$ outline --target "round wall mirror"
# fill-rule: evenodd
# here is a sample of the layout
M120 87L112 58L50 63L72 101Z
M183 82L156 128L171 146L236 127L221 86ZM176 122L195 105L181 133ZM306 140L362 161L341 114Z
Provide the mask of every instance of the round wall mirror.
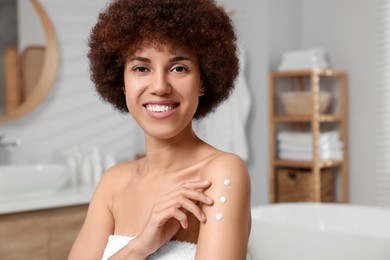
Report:
M6 122L20 118L32 111L44 100L50 91L55 78L58 66L58 46L54 28L50 19L45 10L38 0L1 0L0 5L0 123Z

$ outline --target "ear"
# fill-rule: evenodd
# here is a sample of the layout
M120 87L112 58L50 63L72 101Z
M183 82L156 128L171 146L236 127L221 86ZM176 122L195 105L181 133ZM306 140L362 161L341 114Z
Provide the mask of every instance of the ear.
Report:
M205 93L205 89L202 85L200 89L200 94L199 95L200 97L204 95Z

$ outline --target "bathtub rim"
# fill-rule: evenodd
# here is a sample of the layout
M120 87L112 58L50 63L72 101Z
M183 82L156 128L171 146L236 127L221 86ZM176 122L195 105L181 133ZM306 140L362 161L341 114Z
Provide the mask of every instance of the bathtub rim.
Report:
M375 206L359 205L350 204L330 203L304 202L295 202L291 203L281 203L262 205L254 206L251 208L252 222L252 227L256 225L255 221L260 221L271 224L277 224L283 226L292 226L301 228L306 230L315 230L319 232L338 234L350 234L369 237L378 237L386 239L390 239L390 221L384 223L387 225L383 228L376 226L373 231L366 223L359 223L354 225L359 225L352 228L346 225L350 225L352 224L347 222L345 226L338 223L339 226L343 226L343 228L338 227L324 226L326 224L320 222L314 223L305 223L285 220L280 217L276 218L272 218L269 216L264 217L264 213L261 217L257 211L262 209L267 210L273 210L275 211L293 207L295 211L298 208L306 208L306 210L312 208L318 210L319 209L326 210L330 209L347 210L367 211L370 213L382 213L386 215L382 219L390 219L390 209ZM383 231L388 229L388 233ZM345 219L341 221L345 221Z

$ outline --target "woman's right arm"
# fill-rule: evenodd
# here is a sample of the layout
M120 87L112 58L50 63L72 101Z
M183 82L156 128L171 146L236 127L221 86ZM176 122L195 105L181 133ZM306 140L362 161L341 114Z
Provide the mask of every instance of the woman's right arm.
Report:
M87 215L81 230L72 248L68 260L91 259L101 259L108 240L109 235L113 233L114 223L110 208L112 189L109 187L115 187L115 180L113 177L111 172L107 172L103 176L97 187L89 205Z

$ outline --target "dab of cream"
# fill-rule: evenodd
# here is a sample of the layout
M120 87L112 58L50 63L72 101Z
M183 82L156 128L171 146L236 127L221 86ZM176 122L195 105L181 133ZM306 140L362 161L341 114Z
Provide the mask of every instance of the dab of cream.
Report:
M228 186L232 183L231 182L229 179L225 179L224 181L224 185L227 186Z
M223 218L223 214L221 213L217 213L215 217L217 219L215 220L221 221Z

